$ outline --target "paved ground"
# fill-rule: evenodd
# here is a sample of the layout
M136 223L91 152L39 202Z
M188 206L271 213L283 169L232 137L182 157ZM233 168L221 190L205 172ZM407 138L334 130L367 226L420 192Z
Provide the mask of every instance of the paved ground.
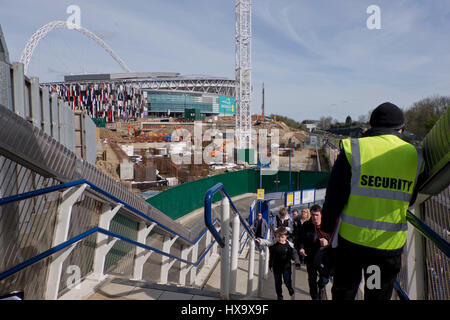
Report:
M89 300L220 300L220 264L218 264L205 286L201 289L182 287L178 287L174 285L161 285L156 283L141 281L133 281L122 278L111 277L95 290L96 293L90 296ZM247 296L248 262L245 251L239 259L238 266L237 287L235 292L230 295L230 299L235 300L253 300L258 299L267 300L275 300L276 296L273 275L270 271L266 279L264 279L263 284L262 295L258 297L259 257L257 251L255 255L255 264L253 285L251 294ZM296 270L293 274L293 284L295 292L294 300L310 300L309 291L307 280L306 266L302 265L301 270ZM285 286L283 284L283 295L286 300L291 299ZM327 295L331 299L331 284L327 284Z
M292 153L291 158L291 168L293 171L304 170L313 170L311 171L317 170L317 162L315 158L311 158L311 151L315 151L315 147L307 145L300 150L296 150ZM279 158L280 169L287 170L289 167L289 156L284 156Z
M295 292L294 300L310 300L309 289L307 278L306 265L302 265L300 270L296 270L293 273L293 285ZM237 287L237 294L245 295L247 294L248 270L248 259L245 253L239 258L238 266ZM267 277L263 282L263 286L262 295L257 298L277 300L274 282L273 273L269 271ZM208 290L220 290L220 264L214 271L204 288ZM252 296L257 297L258 291L259 265L259 255L257 251L255 253L255 263ZM284 299L290 299L288 291L283 283L283 295ZM331 299L331 283L327 287L327 294Z

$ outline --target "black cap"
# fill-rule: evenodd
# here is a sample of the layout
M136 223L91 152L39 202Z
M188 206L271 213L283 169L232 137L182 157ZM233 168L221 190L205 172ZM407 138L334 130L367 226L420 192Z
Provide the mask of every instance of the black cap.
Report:
M386 102L378 106L372 113L370 119L370 123L371 127L383 128L398 129L404 128L405 124L405 120L403 112L400 108L390 102Z

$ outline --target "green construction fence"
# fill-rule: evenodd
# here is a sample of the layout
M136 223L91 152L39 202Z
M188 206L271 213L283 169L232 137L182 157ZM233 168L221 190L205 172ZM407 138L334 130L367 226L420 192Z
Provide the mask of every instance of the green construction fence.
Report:
M225 188L231 197L233 197L247 193L255 193L260 186L260 174L259 169L247 169L238 171L226 173L196 180L192 182L182 184L155 195L146 201L165 214L173 219L177 219L199 208L203 207L205 194L207 190L219 182L223 183ZM265 193L280 192L285 192L291 190L303 190L316 188L317 189L326 188L330 172L306 171L293 171L290 173L291 177L291 186L289 189L289 171L278 171L275 175L262 175L262 188L265 189ZM213 199L214 203L222 198L220 194L216 194Z

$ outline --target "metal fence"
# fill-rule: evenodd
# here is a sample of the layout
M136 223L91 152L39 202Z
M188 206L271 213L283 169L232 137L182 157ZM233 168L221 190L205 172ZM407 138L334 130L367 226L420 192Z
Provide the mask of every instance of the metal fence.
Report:
M425 238L426 273L426 298L429 300L450 300L450 259L430 241ZM429 226L445 240L450 242L450 187L448 187L439 194L430 198L422 204L424 222Z
M4 271L22 262L51 247L58 202L58 198L50 194L0 206L0 271ZM57 181L51 178L46 178L35 172L0 155L0 198L6 197L44 187L55 185ZM0 282L0 287L4 293L19 288L30 294L31 299L43 299L42 283L45 282L47 261L43 261L33 267L26 273L19 273L6 280Z

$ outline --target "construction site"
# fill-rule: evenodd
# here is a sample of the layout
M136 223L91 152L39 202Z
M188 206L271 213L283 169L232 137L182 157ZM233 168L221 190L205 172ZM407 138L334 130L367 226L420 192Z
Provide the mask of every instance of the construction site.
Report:
M245 169L257 166L256 154L253 161L238 163L233 145L235 137L225 136L226 132L235 128L235 117L222 117L220 118L208 118L196 122L183 119L157 119L143 118L128 122L124 121L97 125L97 155L96 166L111 177L120 182L130 190L147 198L157 193L180 184L223 173ZM274 130L278 130L279 170L288 170L291 162L291 170L316 170L317 165L314 160L315 152L306 142L309 135L304 131L290 128L283 122L254 115L252 119L254 131L257 135L261 128L267 130L267 152L269 157L273 143L272 138ZM194 125L201 126L201 136L194 135ZM172 159L174 155L183 159L182 163L178 163ZM201 162L195 161L197 152L202 152L200 156ZM208 156L212 156L210 161L205 161ZM201 145L201 149L194 147ZM258 141L256 136L254 141Z

